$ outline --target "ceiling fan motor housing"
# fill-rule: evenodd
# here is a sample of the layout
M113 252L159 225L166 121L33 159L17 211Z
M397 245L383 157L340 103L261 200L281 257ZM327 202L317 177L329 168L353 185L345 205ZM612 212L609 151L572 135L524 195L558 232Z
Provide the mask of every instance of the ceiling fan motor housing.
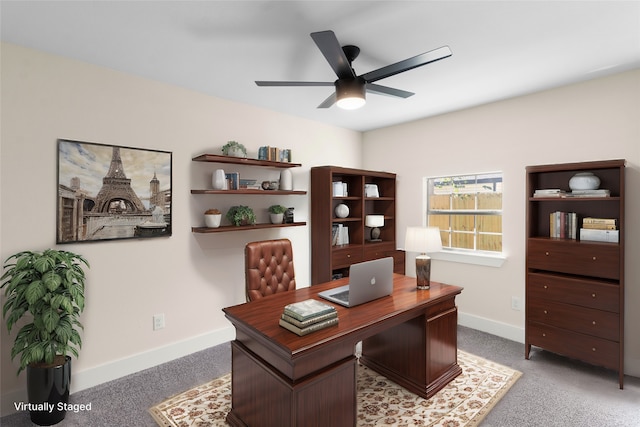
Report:
M337 99L350 98L360 98L365 99L365 81L362 77L357 77L353 79L339 79L335 81L336 93Z

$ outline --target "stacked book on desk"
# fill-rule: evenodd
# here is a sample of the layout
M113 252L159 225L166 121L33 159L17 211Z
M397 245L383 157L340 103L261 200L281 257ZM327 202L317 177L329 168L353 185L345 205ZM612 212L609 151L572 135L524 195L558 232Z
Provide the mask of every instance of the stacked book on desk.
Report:
M285 307L279 321L279 325L301 336L319 330L332 326L338 323L338 316L335 307L317 300L312 299L290 304Z
M615 242L619 242L619 231L617 228L617 223L615 218L603 218L585 217L582 222L582 227L580 230L580 240L585 241Z

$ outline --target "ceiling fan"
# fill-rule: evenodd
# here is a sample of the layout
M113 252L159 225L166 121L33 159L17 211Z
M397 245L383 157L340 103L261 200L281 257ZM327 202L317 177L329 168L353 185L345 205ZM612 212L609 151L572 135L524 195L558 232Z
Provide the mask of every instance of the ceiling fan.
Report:
M257 86L335 86L335 92L321 103L317 108L328 108L335 104L344 109L357 109L365 104L365 92L407 98L415 93L376 84L373 82L431 63L449 57L452 53L448 46L444 46L358 76L353 68L352 63L361 51L357 46L349 45L341 47L333 31L329 31L314 32L310 35L338 77L334 82L275 81L256 81Z

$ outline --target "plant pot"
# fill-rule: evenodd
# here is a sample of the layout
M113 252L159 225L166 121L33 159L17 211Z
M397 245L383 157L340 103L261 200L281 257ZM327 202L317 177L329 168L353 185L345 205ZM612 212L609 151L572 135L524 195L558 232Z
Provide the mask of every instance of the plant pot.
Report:
M30 415L31 421L37 425L46 426L57 424L65 418L66 414L66 406L69 400L71 373L71 358L66 355L64 364L51 366L27 365L27 389L29 402L32 406L43 410L31 410Z
M282 224L284 215L283 213L270 213L270 219L272 224Z
M220 226L222 214L205 214L204 217L206 227L213 228L217 228Z

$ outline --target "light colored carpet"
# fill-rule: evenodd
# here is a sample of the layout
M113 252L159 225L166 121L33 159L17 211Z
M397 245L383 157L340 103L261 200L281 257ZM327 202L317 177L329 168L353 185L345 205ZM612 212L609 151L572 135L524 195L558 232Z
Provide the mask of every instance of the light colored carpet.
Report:
M518 371L459 350L458 355L458 362L463 372L429 400L417 396L364 366L359 365L357 373L358 403L358 426L412 426L473 427L478 425L491 409L518 379L522 374ZM230 373L215 380L177 395L153 407L149 411L158 424L163 427L210 426L226 426L225 418L231 406L231 392Z

